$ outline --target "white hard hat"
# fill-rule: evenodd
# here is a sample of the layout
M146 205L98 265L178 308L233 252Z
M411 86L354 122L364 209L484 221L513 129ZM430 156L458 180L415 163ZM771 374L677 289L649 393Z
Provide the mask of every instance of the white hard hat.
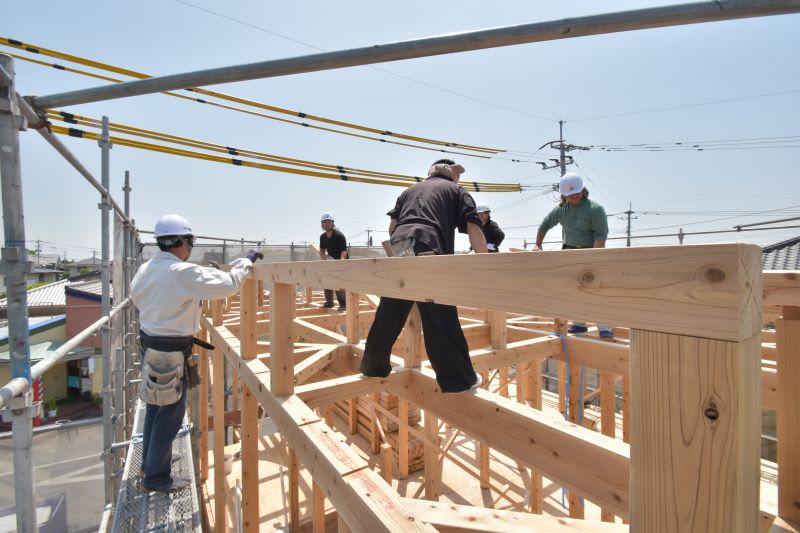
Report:
M176 214L169 214L161 217L156 223L154 233L155 237L158 238L166 236L171 236L194 235L194 233L189 222L181 216Z
M584 185L582 177L576 173L566 173L561 179L559 183L559 191L562 196L569 196L584 191Z
M321 215L321 222L327 220L334 221L334 219L333 215L329 212L326 212Z
M479 205L478 207L477 205L476 212L479 213L485 212L489 212L491 211L489 206L487 205Z

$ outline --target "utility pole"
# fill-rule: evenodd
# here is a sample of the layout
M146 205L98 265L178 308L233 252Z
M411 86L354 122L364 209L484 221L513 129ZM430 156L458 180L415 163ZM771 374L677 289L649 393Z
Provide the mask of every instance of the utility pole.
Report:
M375 230L372 230L369 228L366 229L367 237L367 246L368 248L372 246L372 240L371 233Z
M36 240L37 245L36 249L37 261L37 267L41 265L40 261L41 249L41 245L40 240Z
M624 212L627 216L627 229L626 233L627 237L627 247L631 247L631 219L632 221L631 215L636 212L632 211L631 203L629 203L629 209ZM635 220L638 217L634 217Z
M563 132L564 121L559 119L559 139L545 143L538 149L540 150L548 146L551 148L559 150L559 159L554 158L548 159L554 163L552 164L542 161L537 161L537 164L541 165L543 171L554 168L560 168L561 177L565 174L567 165L575 164L572 156L566 153L575 150L581 150L588 151L591 147L571 144L565 142Z

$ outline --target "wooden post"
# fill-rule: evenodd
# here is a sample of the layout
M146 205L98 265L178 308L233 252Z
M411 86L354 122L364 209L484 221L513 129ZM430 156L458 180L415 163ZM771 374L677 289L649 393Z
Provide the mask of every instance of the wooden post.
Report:
M297 531L300 525L299 490L299 465L297 456L292 448L288 449L288 463L287 467L288 471L289 492L288 496L289 504L289 527L290 531Z
M329 427L334 428L334 403L330 403L325 406L324 413L324 418L325 422Z
M622 383L622 401L623 437L623 442L630 443L630 401L631 383L630 376L623 376Z
M316 482L312 482L313 487L312 492L312 529L313 533L325 533L325 495L323 491Z
M227 508L226 501L226 480L224 454L225 434L224 414L225 410L225 394L224 373L225 357L220 349L213 351L212 407L214 419L214 434L213 441L214 463L214 500L215 532L226 532L226 512Z
M351 533L351 530L347 525L340 514L338 517L337 526L337 532L340 533Z
M381 473L384 480L390 485L392 484L393 472L393 457L392 446L388 443L382 443L380 447L381 469Z
M558 409L563 414L566 410L566 381L567 367L564 361L559 360L557 364L558 378L558 400L559 404ZM554 332L559 335L565 336L567 333L567 322L560 319L554 319ZM561 349L563 352L563 347Z
M245 532L257 532L259 528L259 469L258 452L259 434L258 411L258 402L255 396L247 385L243 383L243 392L241 418L242 452L241 462L242 468L242 506L243 528ZM240 355L243 360L251 360L256 358L257 354L257 325L256 327L258 298L257 289L258 285L255 280L249 278L244 280L241 287L240 316Z
M270 356L270 384L272 394L276 396L286 396L292 394L294 387L293 323L295 304L295 285L282 283L272 282L270 293L270 336L271 345Z
M347 291L346 294L346 334L347 342L353 344L358 344L360 336L359 327L359 310L360 294Z
M573 362L568 365L569 385L569 403L568 420L578 425L582 425L583 410L582 399L583 386L581 378L581 367ZM582 499L574 490L568 490L569 514L570 518L584 518L584 507Z
M422 332L421 319L417 305L413 304L406 323L404 327L405 349L404 360L404 365L408 368L419 368L421 363L422 337Z
M441 468L442 464L439 460L440 447L431 445L426 443L424 453L424 476L425 498L434 501L438 501L441 489ZM432 413L425 409L424 414L424 431L429 441L438 444L440 440L438 426L438 418Z
M615 375L607 371L600 371L601 432L606 436L615 437L616 422L615 411L616 406L615 385ZM614 514L605 509L601 509L601 520L605 522L614 522Z
M209 352L203 348L198 348L199 360L199 369L200 381L198 394L199 398L199 430L200 434L199 443L199 474L202 481L208 481L208 449L209 389ZM199 334L199 338L208 341L208 332L203 328Z
M800 523L800 421L799 417L800 407L800 345L800 307L782 307L782 317L776 321L777 375L778 402L777 415L777 431L778 447L777 454L779 474L778 479L778 515L785 520Z
M527 373L526 399L531 408L542 410L542 363L540 359L529 363ZM531 478L530 513L543 514L543 485L542 474L531 468Z
M481 489L490 489L490 447L481 441L479 444L479 464L480 468L479 479Z
M409 474L409 432L408 428L409 412L409 402L399 397L398 402L398 440L397 444L398 466L398 479L407 479Z
M759 499L761 378L760 367L760 344L758 334L740 343L631 329L631 483L630 523L632 531L731 532L758 531Z
M265 305L264 290L264 280L257 280L257 304L260 308Z
M312 287L306 285L305 290L305 303L309 305L312 301L313 297L313 291Z
M348 422L349 430L350 434L356 434L358 429L358 398L353 398L348 401Z
M371 407L374 416L370 417L370 448L372 454L378 454L380 450L381 438L379 428L379 421L375 409ZM379 395L374 392L371 396L372 401L376 404L379 402Z

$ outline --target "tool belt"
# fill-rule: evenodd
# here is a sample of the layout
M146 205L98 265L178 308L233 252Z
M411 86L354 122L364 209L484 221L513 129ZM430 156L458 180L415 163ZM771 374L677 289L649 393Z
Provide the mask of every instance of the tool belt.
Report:
M140 389L140 398L147 403L160 406L175 404L182 396L184 388L184 381L188 382L189 388L199 385L200 381L198 369L198 356L192 353L192 347L197 344L204 348L213 350L214 346L191 336L152 336L140 331L140 338L143 348L142 371L142 377Z
M566 244L562 244L562 249L584 249L593 248L590 246L575 246Z

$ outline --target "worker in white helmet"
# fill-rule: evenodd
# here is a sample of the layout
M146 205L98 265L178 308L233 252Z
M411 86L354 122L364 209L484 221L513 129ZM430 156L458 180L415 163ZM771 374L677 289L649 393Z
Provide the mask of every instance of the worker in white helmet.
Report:
M335 227L334 217L330 212L326 212L321 215L321 225L324 232L320 235L319 250L320 258L324 260L331 259L337 260L348 258L347 247L347 241L345 235ZM344 290L335 290L340 312L346 310L346 298ZM325 301L324 308L333 308L333 289L324 289Z
M477 215L481 222L482 230L486 240L487 248L490 253L494 253L499 252L499 247L506 236L499 226L497 222L491 219L491 211L489 205L479 205L476 209Z
M534 250L540 250L547 231L557 224L561 224L562 228L563 242L562 249L604 248L608 232L607 214L601 204L588 200L589 192L586 188L582 177L576 173L566 173L559 182L559 189L561 199L559 205L546 215L538 229ZM569 327L569 333L585 333L589 330L584 322L573 322ZM613 338L612 328L608 326L598 326L600 337L606 339Z
M264 257L257 250L251 249L244 258L234 259L229 272L188 263L195 241L195 235L189 222L181 216L170 213L157 220L154 233L160 253L139 267L131 283L131 298L139 311L142 354L140 398L147 404L143 431L142 452L143 488L150 491L175 492L188 487L190 480L171 475L172 442L180 428L185 411L188 382L194 369L191 359L194 336L200 328L201 300L227 297L236 292L256 259Z

